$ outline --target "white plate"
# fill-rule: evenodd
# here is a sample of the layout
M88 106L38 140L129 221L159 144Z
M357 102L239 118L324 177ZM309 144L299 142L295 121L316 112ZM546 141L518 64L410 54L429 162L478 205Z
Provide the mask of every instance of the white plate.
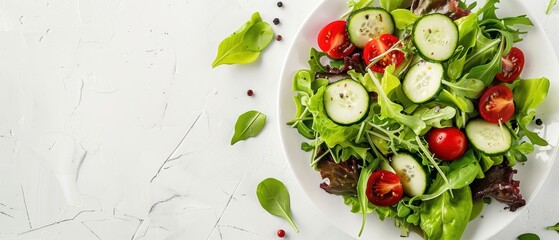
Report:
M305 139L298 134L296 130L284 124L294 117L295 111L291 89L293 76L299 69L308 68L307 62L311 46L318 49L316 41L317 34L324 25L338 18L347 10L346 1L338 0L323 0L316 8L302 25L297 34L290 48L283 67L280 83L278 105L279 129L284 151L290 167L302 188L313 203L330 218L333 223L350 235L356 237L361 223L361 216L350 212L340 196L328 194L318 187L321 181L320 175L309 166L310 155L300 149L300 145ZM525 51L526 59L526 65L522 74L522 78L528 78L545 76L550 79L551 83L548 97L538 110L538 118L542 119L546 126L540 129L540 135L547 139L551 146L540 148L533 154L525 165L521 164L517 165L519 172L514 178L521 181L521 192L529 205L535 196L548 174L557 151L557 142L559 135L559 112L557 112L559 100L559 84L555 84L559 79L557 58L553 54L553 49L541 27L536 23L535 27L530 28L529 32L518 46ZM494 201L491 205L485 208L482 214L484 218L478 218L469 224L462 239L487 239L494 235L514 220L525 207L513 212L502 209L506 206ZM399 231L390 219L383 222L379 221L377 215L369 214L362 239L398 239ZM527 1L511 0L502 2L499 7L499 16L505 16L544 14L527 8ZM410 239L420 239L417 234L412 234Z

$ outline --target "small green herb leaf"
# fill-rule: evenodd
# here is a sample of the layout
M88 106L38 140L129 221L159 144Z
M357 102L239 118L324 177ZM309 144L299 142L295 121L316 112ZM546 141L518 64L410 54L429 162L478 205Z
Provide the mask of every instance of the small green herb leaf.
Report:
M558 0L550 0L550 1L547 8L546 13L547 14L549 14L552 8L556 5L557 1Z
M235 125L235 131L234 135L231 140L231 145L235 144L236 142L250 138L256 136L261 132L265 125L266 121L266 115L257 111L253 110L245 113L239 116Z
M292 226L297 233L299 230L296 226L292 219L290 209L290 198L288 190L282 182L274 178L267 178L258 184L256 193L259 201L262 207L271 214L286 219Z
M213 68L223 64L245 64L253 62L258 58L261 51L269 45L273 38L274 34L270 25L262 20L259 13L255 11L252 15L250 20L248 21L236 31L220 43L218 48L217 55L212 64Z
M554 230L558 232L559 234L559 223L555 224L556 225L546 227L546 230Z
M537 235L533 233L525 233L520 235L516 238L519 240L540 240L540 237Z

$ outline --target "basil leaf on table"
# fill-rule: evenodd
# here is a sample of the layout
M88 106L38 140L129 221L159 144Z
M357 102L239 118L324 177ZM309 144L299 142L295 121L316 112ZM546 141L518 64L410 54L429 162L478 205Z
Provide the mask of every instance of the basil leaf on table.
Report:
M251 20L248 21L236 31L220 43L218 48L217 55L212 64L212 69L223 64L246 64L255 61L259 56L261 51L269 45L274 36L273 30L269 24L262 21L259 12L252 13Z
M525 233L520 235L516 238L519 240L540 240L540 237L537 235L533 233Z
M266 115L254 110L252 110L242 114L239 116L235 125L235 131L234 135L231 140L231 145L232 145L239 141L248 139L248 138L257 136L261 132L265 125L266 121Z
M292 226L297 233L299 230L293 221L291 216L290 205L290 198L288 190L282 182L274 178L267 178L258 184L256 193L259 201L262 207L271 214L286 219Z

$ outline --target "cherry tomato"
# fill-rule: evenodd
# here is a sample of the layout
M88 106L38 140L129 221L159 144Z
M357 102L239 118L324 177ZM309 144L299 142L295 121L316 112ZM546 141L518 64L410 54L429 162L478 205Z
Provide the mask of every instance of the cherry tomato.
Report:
M331 57L337 59L341 59L348 55L352 53L355 47L350 41L347 33L345 20L338 20L333 22L332 22L322 28L318 35L318 43L319 47L322 51L327 53Z
M403 188L399 177L394 173L389 171L383 170L379 170L372 173L368 180L366 192L367 197L370 202L378 206L390 206L398 202L402 198L403 194Z
M398 38L391 34L383 34L377 38L370 40L365 46L363 50L363 58L367 66L371 61L371 60L384 53L391 47L398 42ZM378 62L371 66L371 70L376 72L383 73L385 68L391 64L395 63L397 68L404 60L404 54L400 51L393 51L381 58Z
M427 133L426 138L428 143L429 149L436 157L442 160L449 161L456 159L460 157L464 154L467 149L467 142L465 134L459 129L454 127L447 127L445 128L433 128Z
M504 123L510 120L510 119L514 114L515 110L515 106L513 100L513 94L511 90L507 87L502 85L496 85L486 89L479 99L479 106L478 106L481 117L487 121L494 123Z
M502 57L502 71L495 76L500 81L509 83L513 81L518 78L523 69L525 60L523 52L519 49L515 47L512 47L509 53Z

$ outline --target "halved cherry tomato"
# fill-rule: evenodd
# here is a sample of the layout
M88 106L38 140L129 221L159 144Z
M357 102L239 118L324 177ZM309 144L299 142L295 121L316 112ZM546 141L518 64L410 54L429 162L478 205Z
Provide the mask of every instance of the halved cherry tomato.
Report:
M394 173L389 171L383 170L378 170L373 172L369 178L367 184L366 195L369 201L375 205L380 206L390 206L398 202L402 198L403 194L403 188L399 177Z
M450 161L456 159L460 157L464 154L467 149L467 142L465 134L459 129L454 127L448 127L444 128L434 128L430 130L427 134L426 138L428 143L429 150L438 158L443 160Z
M487 88L479 99L479 106L478 106L481 117L487 121L494 123L504 123L510 120L510 119L514 114L515 110L515 106L513 100L513 94L511 90L507 87L502 85L497 85Z
M363 50L363 58L367 66L371 61L371 60L384 53L391 47L398 42L398 38L391 34L383 34L377 38L370 40L365 46ZM378 62L371 66L371 70L376 72L383 73L385 68L391 64L395 63L397 68L404 60L404 54L400 51L393 51L382 57Z
M341 59L348 55L352 53L355 47L350 41L347 33L345 20L338 20L333 22L332 22L322 28L318 35L318 43L319 47L322 51L327 53L331 57L337 59Z
M525 60L523 52L519 49L515 47L512 47L509 53L502 57L502 68L501 72L496 75L496 78L501 81L509 83L513 81L518 78L523 69Z

